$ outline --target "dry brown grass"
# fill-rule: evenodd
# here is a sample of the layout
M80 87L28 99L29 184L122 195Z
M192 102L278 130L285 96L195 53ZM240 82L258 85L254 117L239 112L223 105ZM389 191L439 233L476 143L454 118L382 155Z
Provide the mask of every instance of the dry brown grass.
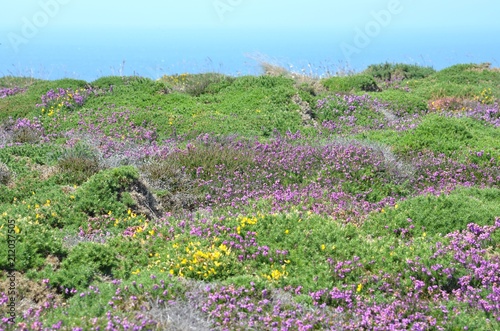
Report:
M480 72L487 71L496 72L500 72L500 67L491 67L492 64L488 62L486 62L474 66L473 68L467 70L469 71Z

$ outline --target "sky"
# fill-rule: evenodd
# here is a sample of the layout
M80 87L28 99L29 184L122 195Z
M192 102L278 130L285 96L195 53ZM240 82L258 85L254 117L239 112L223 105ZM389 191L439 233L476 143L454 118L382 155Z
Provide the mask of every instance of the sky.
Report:
M3 1L0 16L0 27L4 31L15 31L21 28L24 18L31 20L42 10L51 13L48 25L60 28L86 28L90 26L102 28L131 27L170 28L190 28L194 29L207 28L232 29L237 28L306 28L345 29L363 25L371 19L370 12L386 9L392 3L399 3L400 12L394 19L394 28L415 29L455 29L470 28L475 30L498 29L498 14L500 10L500 2L495 0L456 1L444 0L353 0L348 1L322 0L186 0L179 1L165 0L122 1L114 0L29 0Z
M32 63L39 45L69 46L91 44L98 40L107 40L109 47L122 48L129 43L144 41L167 43L182 41L198 46L191 49L193 53L205 51L202 45L231 49L234 44L243 50L246 42L248 51L265 50L264 39L285 51L313 50L319 55L323 43L324 50L338 59L353 62L374 59L377 53L387 49L399 51L410 48L408 41L420 44L419 48L426 48L425 56L437 56L444 52L453 53L451 48L460 46L458 59L470 58L472 62L485 58L500 67L500 56L494 57L500 49L498 38L500 30L500 0L455 1L445 0L209 0L151 0L133 1L101 0L25 0L9 1L3 0L0 13L0 75L2 71L2 62L26 61L29 53ZM407 58L423 57L421 49L412 49L407 51Z

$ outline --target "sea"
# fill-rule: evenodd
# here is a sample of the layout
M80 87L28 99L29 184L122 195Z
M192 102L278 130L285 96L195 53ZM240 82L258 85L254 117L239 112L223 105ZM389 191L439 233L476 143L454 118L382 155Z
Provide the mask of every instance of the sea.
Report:
M52 30L46 28L24 36L21 31L13 30L0 32L0 76L25 76L52 80L64 78L81 79L90 82L102 76L126 76L135 75L157 79L164 75L191 73L216 72L234 76L255 75L262 73L262 62L283 67L290 71L320 77L360 72L370 65L388 62L414 64L432 67L437 70L459 63L478 63L489 62L495 67L500 66L500 45L493 36L498 33L481 33L477 31L447 31L417 30L403 31L383 30L369 36L361 30L351 29L337 30L277 29L269 30L256 28L234 30L200 29L128 28L90 28L83 29Z

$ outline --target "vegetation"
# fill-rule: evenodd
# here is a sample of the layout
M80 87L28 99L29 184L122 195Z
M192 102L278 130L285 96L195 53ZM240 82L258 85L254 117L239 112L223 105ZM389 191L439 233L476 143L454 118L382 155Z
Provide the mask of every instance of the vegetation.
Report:
M464 330L496 330L500 328L499 292L500 258L500 71L487 64L460 64L439 71L415 65L384 63L370 66L361 73L322 79L295 74L269 64L263 76L231 77L214 73L167 75L156 81L141 77L103 77L93 82L66 79L49 81L12 77L0 77L0 329L13 330L241 330Z

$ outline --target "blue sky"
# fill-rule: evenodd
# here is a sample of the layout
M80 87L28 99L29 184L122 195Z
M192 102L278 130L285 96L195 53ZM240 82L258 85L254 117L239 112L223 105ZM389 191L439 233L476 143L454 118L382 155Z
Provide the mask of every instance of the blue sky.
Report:
M386 9L391 2L397 2L403 11L393 20L391 29L438 29L470 28L476 30L499 29L498 13L500 12L500 1L494 0L457 1L433 0L355 0L347 1L319 0L296 1L290 0L184 0L180 1L160 0L127 1L107 0L42 0L36 1L20 0L18 1L4 1L0 15L0 28L4 31L15 31L20 29L23 23L23 18L33 21L35 15L44 10L41 4L45 4L45 9L54 8L48 24L53 28L124 27L179 28L220 28L224 29L245 28L275 28L308 29L312 28L347 29L364 24L371 19L370 12Z
M328 57L349 61L361 66L371 61L410 61L415 57L435 59L426 63L432 65L445 62L436 58L441 56L462 61L469 59L473 62L487 60L500 67L500 46L497 41L500 30L500 0L457 1L441 0L277 0L153 0L132 1L101 0L21 0L3 2L0 14L0 74L6 71L2 62L9 64L17 62L21 65L34 65L41 50L36 47L55 45L61 49L89 44L98 45L97 40L105 40L110 48L121 49L130 44L140 44L144 41L163 43L194 44L192 49L178 47L166 49L170 53L178 52L178 56L210 55L215 47L228 52L236 49L240 52L271 52L270 56L285 56L287 52L306 57ZM61 62L67 60L54 48L53 53L43 51L46 58L56 58ZM394 53L394 58L387 55L389 51ZM150 55L155 51L148 49Z

